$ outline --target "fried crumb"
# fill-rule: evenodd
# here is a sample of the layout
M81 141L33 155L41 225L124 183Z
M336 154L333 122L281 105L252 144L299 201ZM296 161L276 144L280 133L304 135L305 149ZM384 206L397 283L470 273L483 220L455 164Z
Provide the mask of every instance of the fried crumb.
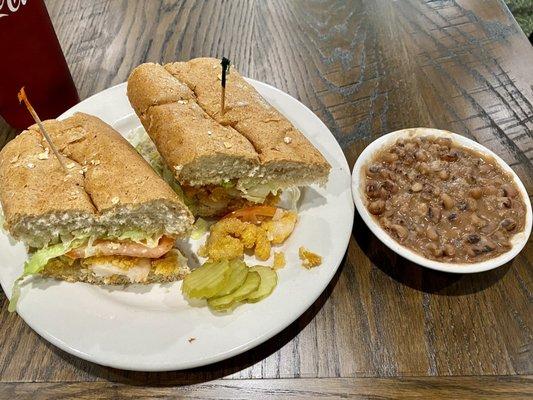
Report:
M281 269L285 267L286 263L285 256L283 252L274 252L274 257L273 264L272 268L275 270Z
M32 169L36 166L32 163L27 163L27 168Z
M207 257L209 257L209 254L206 245L201 245L197 253L198 255L198 256L206 258Z
M10 161L11 163L15 163L19 158L19 157L18 153L17 155L13 156Z
M283 139L286 144L290 144L292 142L292 138L288 136L285 136L287 137L283 137L285 138Z
M119 199L116 195L115 197L111 198L111 203L114 204L118 204L120 200Z
M228 142L223 142L225 148L231 148L232 146L232 144Z
M322 261L322 257L317 254L314 253L303 247L299 247L299 257L302 261L302 266L307 269L310 269L318 266L321 265Z
M191 343L197 339L194 337L190 337L188 340L189 343Z

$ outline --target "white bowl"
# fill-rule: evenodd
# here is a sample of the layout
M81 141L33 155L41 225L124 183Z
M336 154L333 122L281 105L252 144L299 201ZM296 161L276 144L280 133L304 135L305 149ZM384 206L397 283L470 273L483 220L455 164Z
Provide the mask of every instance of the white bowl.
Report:
M490 270L501 266L515 257L527 243L532 227L532 209L527 191L517 175L504 161L493 152L476 142L457 134L442 130L427 128L412 128L395 131L378 138L365 148L355 163L352 175L352 192L356 207L363 220L374 234L388 247L403 257L422 266L432 269L452 273L475 273ZM485 155L493 157L502 169L510 174L518 188L526 207L526 218L524 230L514 235L511 239L512 248L507 252L489 260L473 263L450 263L437 261L426 258L402 245L391 237L379 224L367 210L364 190L365 176L364 168L374 157L377 152L393 144L399 138L409 138L428 135L451 138L458 145L472 149Z

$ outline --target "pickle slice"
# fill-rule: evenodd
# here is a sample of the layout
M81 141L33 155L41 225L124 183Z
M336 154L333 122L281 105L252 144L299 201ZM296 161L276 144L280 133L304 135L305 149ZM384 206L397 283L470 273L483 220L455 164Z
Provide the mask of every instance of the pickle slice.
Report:
M182 288L182 293L189 298L200 299L209 298L215 295L225 287L229 279L231 272L230 265L227 259L215 262L207 262L194 270L184 278Z
M234 305L243 300L246 299L249 294L257 290L260 284L261 279L259 273L255 272L248 272L245 280L243 284L236 290L232 293L221 297L211 298L208 301L208 306L217 311L226 311L232 309Z
M251 293L246 297L246 301L251 302L257 302L269 296L277 285L277 281L278 279L276 271L269 267L263 266L255 266L250 268L250 271L256 272L260 275L261 279L260 285L255 291Z
M243 285L246 279L249 269L243 260L235 259L229 261L230 265L230 274L228 280L220 291L216 293L215 297L221 297L229 294L233 292Z

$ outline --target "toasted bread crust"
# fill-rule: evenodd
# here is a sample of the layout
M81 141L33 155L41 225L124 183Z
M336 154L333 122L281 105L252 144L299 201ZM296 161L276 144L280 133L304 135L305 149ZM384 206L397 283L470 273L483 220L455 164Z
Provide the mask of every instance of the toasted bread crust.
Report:
M285 186L326 182L330 166L321 154L285 117L269 104L233 69L228 79L226 93L226 112L220 115L220 66L218 60L211 58L199 58L186 62L177 62L162 66L155 64L143 64L134 69L128 80L128 96L143 125L180 183L195 186L220 183L220 178L252 179L263 184L273 179L284 182Z
M128 97L147 132L156 145L167 165L181 183L187 183L191 180L196 168L203 168L203 164L208 164L211 158L221 157L229 161L233 160L246 170L251 169L259 162L252 144L232 128L222 126L210 117L197 104L193 93L187 86L176 79L160 65L150 63L141 65L133 70L128 80ZM234 178L217 170L212 170L213 182L219 182L223 178Z
M239 73L233 66L226 81L226 101L225 112L221 115L220 104L221 89L220 78L220 61L214 58L197 58L186 62L178 62L166 64L164 68L181 81L187 84L194 93L199 105L213 118L225 126L231 126L250 141L259 155L262 164L285 162L296 163L329 170L330 166L321 154L289 120L267 102L263 98Z
M61 121L53 120L45 121L44 124L55 145L63 156L67 171L63 169L35 124L6 145L0 153L0 199L5 214L7 230L22 218L64 212L76 211L85 213L89 219L98 215L111 212L115 209L139 205L153 201L162 200L173 205L176 210L192 220L190 213L174 192L119 133L96 117L80 113Z
M51 212L78 212L89 216L94 214L96 210L84 188L84 181L80 165L63 157L64 163L71 163L71 169L66 173L39 133L33 130L26 130L11 141L0 151L0 199L5 219L5 225L7 230L22 217L42 215Z

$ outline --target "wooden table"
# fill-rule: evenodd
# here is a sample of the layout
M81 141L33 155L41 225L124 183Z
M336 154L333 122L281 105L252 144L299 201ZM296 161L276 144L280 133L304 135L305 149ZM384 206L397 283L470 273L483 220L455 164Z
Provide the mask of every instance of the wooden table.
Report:
M82 99L125 80L133 67L144 61L166 62L200 56L229 56L244 74L276 86L304 102L327 124L342 146L351 166L364 147L381 134L404 127L427 126L453 130L483 143L510 164L533 194L533 50L504 4L497 0L418 1L414 0L318 1L116 1L48 0L47 5ZM513 261L496 270L480 274L461 276L432 272L405 261L383 246L370 232L357 215L345 261L326 291L300 319L274 338L255 349L227 361L199 369L167 373L136 373L106 368L77 359L42 340L17 315L8 313L5 295L1 297L0 328L0 398L42 398L63 396L81 398L149 397L224 398L259 397L280 398L525 398L533 396L532 268L533 248L530 243ZM4 125L0 131L3 140L13 135Z

